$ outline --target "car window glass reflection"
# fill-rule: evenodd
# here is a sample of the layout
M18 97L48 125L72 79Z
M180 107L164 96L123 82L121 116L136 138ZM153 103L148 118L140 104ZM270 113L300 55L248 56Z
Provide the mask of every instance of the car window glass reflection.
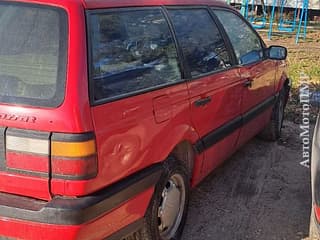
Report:
M248 64L259 61L263 58L263 53L261 43L259 38L254 32L240 17L235 14L231 12L220 10L213 10L219 19L222 23L229 37L234 49L239 64Z
M216 25L213 21L209 13L206 9L186 9L184 10L170 10L169 13L173 23L178 40L191 72L192 77L195 77L199 75L227 68L232 65L223 39L220 34Z
M94 95L96 100L121 96L150 88L177 82L181 80L180 71L178 67L177 55L174 43L167 23L160 10L146 10L138 11L131 11L111 13L102 13L91 16L92 56L92 66L94 86Z

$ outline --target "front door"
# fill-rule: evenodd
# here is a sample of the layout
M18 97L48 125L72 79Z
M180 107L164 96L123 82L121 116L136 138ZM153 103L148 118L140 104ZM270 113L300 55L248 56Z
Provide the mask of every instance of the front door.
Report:
M264 128L271 118L272 107L275 99L274 97L275 71L275 62L265 58L263 49L265 48L264 44L256 32L236 13L229 11L217 9L214 12L223 24L226 32L230 39L232 45L239 65L239 69L244 90L241 107L241 111L243 119L242 122L243 126L241 132L238 145L242 145Z

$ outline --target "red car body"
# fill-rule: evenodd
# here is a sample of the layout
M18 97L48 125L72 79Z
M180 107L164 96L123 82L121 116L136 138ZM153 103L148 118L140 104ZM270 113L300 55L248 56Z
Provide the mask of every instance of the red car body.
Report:
M166 87L103 104L91 104L90 97L86 16L86 11L93 10L126 7L182 6L190 5L218 7L234 11L223 3L207 0L196 1L188 0L139 0L135 1L123 0L119 1L109 0L19 0L27 4L47 5L63 9L66 14L68 22L67 33L67 61L65 91L64 99L59 106L52 108L18 104L0 103L0 236L16 239L61 239L106 239L117 239L136 229L143 219L161 172L161 164L170 154L185 161L192 173L191 187L194 187L228 157L265 127L270 122L272 111L272 103L279 92L288 82L284 61L277 61L269 59L245 66L235 66L228 70L203 76L195 81L186 81ZM49 142L49 154L45 155L12 151L6 145L6 141L21 141L22 138L34 144L30 139L42 139L45 143ZM64 156L79 157L67 172L69 162L64 165ZM61 171L70 176L75 172L77 177L55 177L54 171ZM80 146L76 153L67 145ZM85 172L89 167L93 169L90 176ZM250 79L252 87L243 87ZM82 163L89 155L91 163ZM78 164L88 164L82 169ZM61 164L55 170L55 164ZM214 130L214 135L207 135ZM54 157L54 152L60 152Z

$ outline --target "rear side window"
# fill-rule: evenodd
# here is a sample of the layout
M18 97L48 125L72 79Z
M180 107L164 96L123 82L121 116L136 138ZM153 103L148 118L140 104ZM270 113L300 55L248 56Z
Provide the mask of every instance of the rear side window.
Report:
M13 3L5 2L0 4L0 102L7 103L40 106L55 107L61 104L64 97L65 78L66 72L67 17L65 12L61 9L30 4Z
M89 33L91 53L91 88L93 88L94 101L101 100L106 100L110 101L139 93L143 91L151 90L163 86L175 83L181 80L181 76L178 64L176 48L167 23L161 11L157 9L150 9L146 10L122 10L102 12L93 12L88 14L89 18Z
M263 58L263 51L260 39L256 33L249 27L247 23L234 13L228 11L218 10L214 10L214 12L222 23L229 37L234 49L239 64L243 64L244 65L256 62Z
M213 21L209 13L206 9L186 9L182 10L168 10L173 23L178 41L182 49L183 53L191 72L191 76L194 77L211 72L227 68L231 66L230 58L224 41L216 25Z

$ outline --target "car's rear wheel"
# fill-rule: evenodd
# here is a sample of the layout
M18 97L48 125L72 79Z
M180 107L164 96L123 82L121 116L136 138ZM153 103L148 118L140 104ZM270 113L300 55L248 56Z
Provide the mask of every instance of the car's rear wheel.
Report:
M139 235L139 240L177 240L181 238L186 219L189 200L189 176L188 171L182 162L178 161L173 158L169 158L164 164L164 170L159 182L156 186L153 198L151 201L145 217L145 221L144 226Z
M279 93L279 94L273 108L271 120L264 130L258 136L265 140L270 141L276 141L279 137L280 139L283 124L284 116L284 112L286 100L286 93L284 87Z

